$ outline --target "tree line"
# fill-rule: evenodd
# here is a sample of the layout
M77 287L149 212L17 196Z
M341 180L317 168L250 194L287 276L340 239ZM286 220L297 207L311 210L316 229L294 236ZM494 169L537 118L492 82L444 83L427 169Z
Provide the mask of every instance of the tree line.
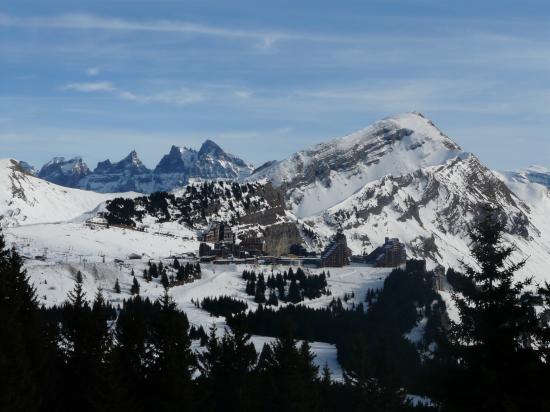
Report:
M437 410L448 411L550 411L550 329L548 321L550 310L550 285L513 277L525 262L512 263L513 249L503 239L504 222L495 210L488 208L477 226L471 230L473 266L465 265L463 272L450 271L448 277L454 287L454 301L461 321L453 321L446 316L445 304L434 290L431 272L397 270L387 277L383 289L368 295L370 304L346 310L337 298L324 310L290 305L276 311L261 304L257 311L227 316L228 330L221 334L212 329L209 334L193 326L166 292L159 300L153 302L137 295L125 301L119 309L111 306L100 293L88 298L78 275L65 305L49 309L39 308L35 293L16 251L6 249L4 240L0 235L0 411L106 411L188 410L215 411L326 411L339 410L364 411ZM345 380L336 383L327 367L318 369L308 340L318 340L336 343ZM252 332L275 337L258 355L249 338ZM432 400L432 405L413 407L407 400L407 394L424 395ZM412 339L411 330L422 328L419 339ZM192 350L203 342L202 350Z

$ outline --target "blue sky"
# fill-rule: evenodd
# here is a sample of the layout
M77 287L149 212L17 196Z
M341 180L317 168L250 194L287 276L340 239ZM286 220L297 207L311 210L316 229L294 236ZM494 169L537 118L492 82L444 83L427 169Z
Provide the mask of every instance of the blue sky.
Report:
M86 1L4 0L0 5L0 157L15 157L40 166L52 157L82 155L91 167L108 156L116 161L135 148L148 166L153 167L172 144L196 147L207 137L254 164L284 157L307 146L360 129L382 117L413 110L422 112L466 150L476 153L490 168L513 169L535 164L550 166L550 1L439 0L319 1L102 0Z

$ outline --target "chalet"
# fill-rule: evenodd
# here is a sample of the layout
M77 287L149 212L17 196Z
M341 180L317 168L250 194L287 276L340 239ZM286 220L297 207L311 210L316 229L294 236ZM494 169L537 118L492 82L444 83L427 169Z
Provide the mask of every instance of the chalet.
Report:
M331 242L324 251L321 256L321 267L342 267L350 264L351 251L348 247L346 238L342 231L338 230L337 234L333 238Z
M390 238L386 237L383 245L375 249L375 250L365 257L365 263L372 264L378 267L396 267L406 263L407 254L406 253L405 245L396 238Z

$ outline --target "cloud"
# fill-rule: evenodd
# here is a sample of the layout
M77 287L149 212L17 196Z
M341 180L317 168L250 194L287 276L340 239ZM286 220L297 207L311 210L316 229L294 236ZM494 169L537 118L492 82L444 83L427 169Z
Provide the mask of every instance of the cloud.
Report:
M89 76L95 76L99 75L100 71L101 70L97 67L90 67L92 68L88 68L85 73Z
M264 49L271 47L276 40L291 37L289 33L270 31L248 30L236 29L207 25L184 21L159 20L149 21L137 21L107 17L102 17L91 14L65 14L48 17L14 17L0 12L0 26L9 27L36 28L61 29L92 30L133 31L143 31L166 32L202 35L226 38L240 38L256 40L259 48Z
M205 99L204 93L199 91L194 91L186 88L182 88L150 94L138 94L120 88L109 82L85 82L81 83L71 83L63 86L63 90L66 90L85 93L106 92L110 93L119 98L125 100L145 103L152 102L168 103L178 105L183 105L201 102Z
M81 13L70 13L46 17L16 17L0 12L0 27L42 28L49 29L129 31L165 32L209 36L227 39L248 39L256 42L256 47L260 50L268 50L276 43L280 41L297 41L362 43L373 40L373 36L342 35L292 31L274 30L238 29L211 25L179 20L132 20Z
M234 95L239 98L243 99L247 99L251 97L254 94L250 91L246 90L236 90L238 91L234 91Z
M83 82L81 83L72 83L68 84L63 87L64 90L69 90L88 93L95 92L113 92L118 89L110 82Z
M170 103L178 105L183 105L201 102L205 99L204 93L197 91L193 91L186 88L179 89L148 95L140 95L125 91L120 91L119 95L122 99L140 102L153 102Z

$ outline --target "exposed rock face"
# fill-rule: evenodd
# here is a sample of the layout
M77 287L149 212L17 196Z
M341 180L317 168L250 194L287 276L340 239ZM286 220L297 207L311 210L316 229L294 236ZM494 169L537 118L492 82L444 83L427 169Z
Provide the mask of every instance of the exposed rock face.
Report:
M113 163L109 160L98 163L96 169L90 174L79 181L78 186L79 188L98 192L109 193L133 191L138 192L149 192L153 187L153 178L152 173L141 161L134 150L129 155L120 161Z
M155 176L156 185L163 187L176 187L180 185L185 184L191 179L239 179L248 176L252 171L252 167L240 159L223 151L217 144L210 140L206 140L202 145L199 151L183 147L172 146L170 152L161 159L154 172Z
M76 157L68 160L63 157L56 157L44 165L38 173L38 177L56 184L63 186L77 188L80 181L91 173L90 169L88 167L83 161L81 157Z
M345 200L370 181L377 180L388 174L402 175L424 167L439 164L462 153L460 147L437 129L432 123L421 115L416 113L411 113L380 121L371 126L347 136L314 146L310 149L298 152L287 159L265 167L255 173L251 179L267 178L276 186L285 186L289 206L298 216L306 216L318 213Z
M288 222L269 226L267 227L264 232L266 252L268 255L279 256L288 254L291 246L295 244L301 244L303 240L295 223Z
M134 150L126 158L114 163L109 160L100 161L92 173L79 157L67 161L63 158L56 158L44 166L38 176L60 185L105 193L132 191L144 193L151 193L157 191L170 191L184 186L194 179L205 180L234 180L244 178L251 174L253 167L245 163L242 159L227 153L211 140L206 140L198 151L192 149L173 146L168 154L164 156L154 170L148 169L141 161Z
M369 252L383 243L385 237L397 237L406 244L408 255L414 258L425 258L434 264L459 267L461 259L469 257L468 229L480 214L481 206L487 203L500 206L506 226L507 238L518 245L518 257L528 257L534 248L549 249L543 244L545 232L529 202L524 200L530 192L520 198L500 176L486 167L473 155L465 152L430 121L418 113L410 113L380 121L356 133L298 152L285 160L267 165L255 172L250 179L268 179L284 193L287 207L308 227L308 243L319 251L326 245L331 234L342 228L354 253ZM528 182L536 181L542 185L550 184L550 174L540 168L531 169L515 176L515 181Z

